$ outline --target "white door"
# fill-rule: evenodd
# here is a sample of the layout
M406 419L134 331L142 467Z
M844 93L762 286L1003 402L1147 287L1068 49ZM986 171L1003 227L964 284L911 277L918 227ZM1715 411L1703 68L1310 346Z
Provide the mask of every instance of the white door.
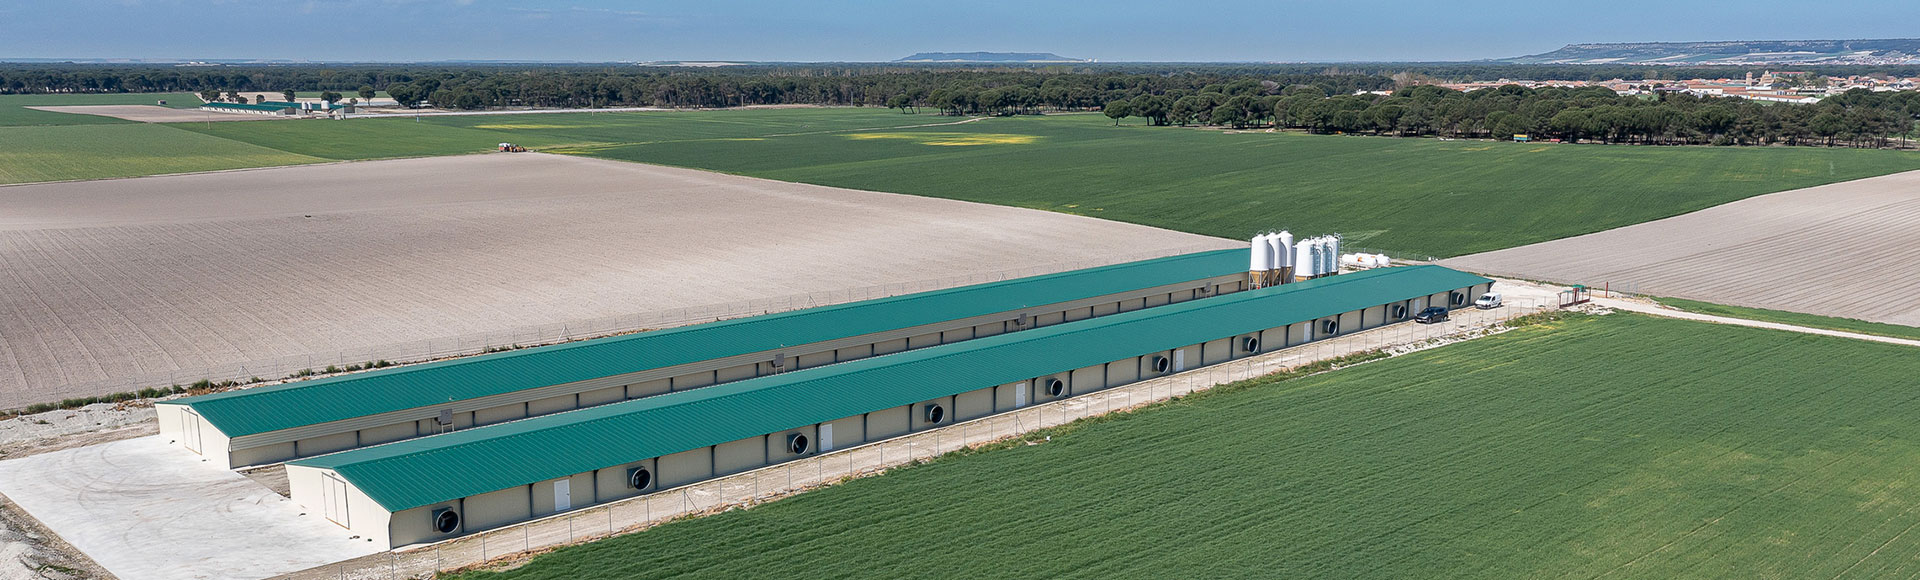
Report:
M1023 408L1028 405L1028 395L1031 382L1024 382L1015 386L1014 399L1014 408Z
M201 453L202 449L201 440L201 418L192 408L184 408L183 419L183 445L188 449L196 453Z
M333 474L328 474L323 477L324 517L344 527L351 527L348 506L346 486L344 482Z
M833 448L833 425L829 423L819 425L819 437L818 448L821 453L830 452Z
M570 479L555 480L554 487L554 511L558 512L570 509Z
M1185 350L1176 350L1174 353L1173 371L1180 372L1185 370Z

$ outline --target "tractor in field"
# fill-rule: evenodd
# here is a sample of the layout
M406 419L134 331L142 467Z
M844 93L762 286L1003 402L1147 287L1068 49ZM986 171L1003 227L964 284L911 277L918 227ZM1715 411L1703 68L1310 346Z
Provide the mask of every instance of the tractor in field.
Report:
M524 146L520 146L515 144L502 142L498 144L498 150L501 152L526 152L527 150Z

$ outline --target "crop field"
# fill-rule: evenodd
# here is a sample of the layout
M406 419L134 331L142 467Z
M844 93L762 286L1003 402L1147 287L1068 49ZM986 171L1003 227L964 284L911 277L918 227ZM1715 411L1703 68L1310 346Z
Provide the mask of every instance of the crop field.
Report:
M695 168L797 182L965 200L1077 214L1222 237L1281 227L1304 233L1341 232L1351 247L1379 249L1411 257L1462 255L1563 238L1685 213L1756 195L1920 168L1920 155L1910 152L1781 148L1642 147L1503 143L1241 132L1137 126L1115 127L1099 115L964 119L872 109L795 109L462 116L264 123L180 123L167 126L318 159L351 160L445 155L482 152L499 142L513 142L548 151ZM85 169L48 179L93 177Z
M1920 153L1790 148L1646 147L1505 143L1241 132L1137 126L1115 127L1100 115L994 118L956 124L960 119L868 109L791 109L696 112L512 115L315 123L181 125L187 129L316 157L343 159L458 153L509 141L559 152L705 169L789 181L965 200L1072 213L1222 237L1241 237L1262 229L1284 227L1307 233L1342 232L1351 246L1375 248L1411 256L1454 256L1567 237L1676 215L1760 194L1920 168Z
M275 123L271 126L239 127L222 124L178 124L185 129L315 157L346 160L462 154L488 150L501 141L532 147L593 147L627 143L760 139L782 134L924 124L931 120L927 117L911 117L870 109L788 109L692 112L630 113L564 113L407 118L362 119L340 122Z
M0 135L8 144L0 149L0 185L61 180L110 178L313 163L321 159L250 144L198 134L163 125L127 123L56 126L30 126L0 127ZM0 190L0 204L8 197Z
M31 106L107 105L154 105L160 100L166 100L170 108L196 108L202 103L195 95L184 93L151 94L133 93L127 94L4 95L0 95L0 127L43 125L124 124L130 121L106 117L50 112L24 108Z
M1763 309L1780 310L1920 327L1920 263L1914 260L1920 237L1920 172L1908 172L1758 196L1679 216L1596 233L1446 260L1443 264L1472 271L1532 279L1629 289L1641 293Z
M1624 314L1572 318L1303 379L1218 391L1053 432L1051 440L952 457L762 505L553 552L511 571L470 573L463 580L618 578L733 578L989 576L997 578L1310 577L1345 578L1466 577L1493 578L1812 578L1910 576L1920 572L1920 490L1920 396L1907 387L1920 366L1909 347Z
M1781 323L1807 327L1851 332L1871 335L1920 340L1920 327L1896 324L1879 323L1850 318L1823 316L1776 310L1735 306L1675 298L1656 298L1660 304L1685 311L1713 315Z
M404 345L464 336L475 352L489 339L502 346L529 328L581 328L579 321L809 294L824 302L830 292L873 286L981 276L1012 270L1057 271L1172 253L1238 247L1238 242L1050 212L760 180L684 169L569 156L530 153L453 156L115 180L19 185L0 192L0 408L198 380L207 368L252 365L248 373L277 376L301 366L261 373L259 361L323 353L313 367L416 355Z

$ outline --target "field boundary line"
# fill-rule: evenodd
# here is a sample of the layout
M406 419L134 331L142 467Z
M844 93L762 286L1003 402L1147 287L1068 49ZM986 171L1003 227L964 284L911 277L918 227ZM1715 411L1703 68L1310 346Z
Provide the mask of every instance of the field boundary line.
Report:
M1594 303L1621 310L1671 318L1801 333L1869 341L1905 346L1920 347L1920 340L1916 340L1810 327L1742 318L1692 312L1615 298L1594 298Z

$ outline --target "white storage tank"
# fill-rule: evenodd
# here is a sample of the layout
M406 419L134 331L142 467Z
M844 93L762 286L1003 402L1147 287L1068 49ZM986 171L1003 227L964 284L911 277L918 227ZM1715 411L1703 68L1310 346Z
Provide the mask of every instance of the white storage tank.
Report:
M1337 259L1340 254L1340 239L1336 236L1326 236L1326 253L1329 258L1328 263L1328 274L1336 274L1339 272L1339 264Z
M1295 246L1295 273L1298 278L1311 277L1314 260L1314 245L1311 239L1299 241Z
M1273 269L1278 269L1296 266L1293 249L1295 244L1294 238L1290 232L1284 230L1269 237L1273 247L1273 255L1275 262Z
M1257 235L1250 240L1250 272L1263 272L1269 269L1272 259L1272 247L1268 235Z

